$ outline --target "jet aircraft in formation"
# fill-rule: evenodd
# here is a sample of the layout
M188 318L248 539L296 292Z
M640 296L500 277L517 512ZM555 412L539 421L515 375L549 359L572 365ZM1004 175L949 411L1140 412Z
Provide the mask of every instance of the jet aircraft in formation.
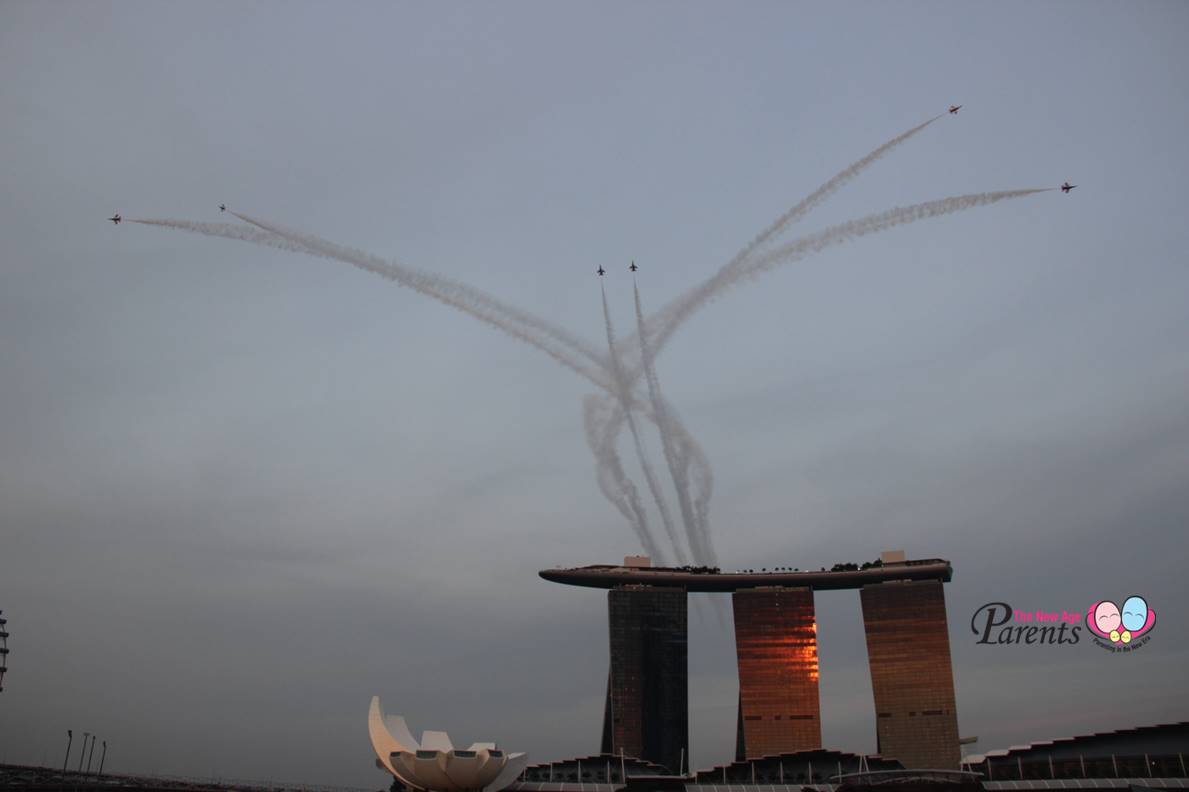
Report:
M601 277L605 276L605 269L600 265L596 271L597 275ZM638 267L633 260L629 266L629 270L634 273L638 270Z
M1070 184L1068 181L1065 181L1060 188L1063 193L1069 193L1072 189L1076 187L1077 185Z
M950 105L948 112L951 114L957 114L960 109L961 109L962 105Z
M219 208L221 212L225 212L227 207L224 203L219 203Z
M115 213L112 217L108 218L114 224L118 225L122 219L120 213Z

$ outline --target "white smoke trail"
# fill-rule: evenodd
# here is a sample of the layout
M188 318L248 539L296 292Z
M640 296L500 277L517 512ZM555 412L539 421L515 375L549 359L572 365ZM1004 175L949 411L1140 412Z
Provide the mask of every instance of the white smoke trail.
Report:
M596 361L602 356L583 342L575 342L567 331L549 332L551 325L518 309L509 308L476 290L440 277L392 264L369 254L341 247L312 236L286 230L285 234L276 233L281 227L231 212L251 225L245 226L222 223L205 223L174 219L132 219L127 222L167 228L251 243L343 262L394 281L471 315L513 337L535 346L563 365L578 373L606 392L619 396L616 384L608 374L606 365L593 366L586 361ZM617 432L605 441L593 434L596 419L588 408L586 418L589 443L596 458L600 490L629 521L646 552L663 564L667 557L649 533L645 511L640 502L638 492L624 471L615 446Z
M605 442L592 442L591 447L597 461L597 472L600 489L633 526L649 554L663 564L665 555L651 537L645 513L640 504L637 490L624 471L615 446L616 432ZM677 558L685 564L685 553L678 540L669 507L646 455L639 430L632 414L633 399L630 390L616 387L615 372L623 370L611 362L612 383L610 388L604 378L588 373L589 369L574 361L562 359L538 339L514 334L544 350L552 356L618 397L623 407L619 415L626 415L642 470ZM307 252L339 260L405 283L410 272L396 267L364 252L340 246L317 237L232 211L233 215L266 233L274 235ZM498 303L486 295L457 282L448 282L449 286L470 298L473 304L491 308L509 318L522 323L566 345L593 362L606 366L600 354L569 333L523 311ZM416 272L425 281L443 283L445 279ZM608 331L612 332L604 293L604 310ZM486 317L481 318L508 332L505 326ZM609 349L614 350L613 342L609 342ZM588 428L590 413L586 415Z
M637 332L641 346L641 359L647 385L649 398L662 444L664 456L674 485L690 551L696 563L704 565L711 565L704 546L691 501L689 487L689 458L677 444L669 417L670 411L661 394L659 382L648 346L638 286L634 281L633 285ZM615 366L615 353L612 349L613 361Z
M231 211L232 215L266 233L274 235L307 252L341 261L394 280L438 299L449 293L461 294L466 302L447 301L452 305L467 310L467 305L488 309L502 318L502 322L485 315L479 317L508 333L507 320L521 323L605 368L604 358L584 342L563 329L521 310L499 302L488 295L458 282L391 264L365 252L332 243L313 235L291 229L247 215ZM663 562L664 556L651 538L645 515L640 505L637 490L625 473L615 447L616 432L607 443L591 445L598 460L598 477L600 489L643 535L642 543L652 556ZM632 412L634 400L629 389L617 389L629 425L641 467L668 536L681 563L685 563L685 553L677 537L669 507L644 450L642 438ZM545 351L560 362L581 373L596 384L615 393L616 387L608 388L606 381L572 358L564 359L538 335L512 334ZM703 508L694 510L705 526L709 489L699 500ZM709 480L709 467L703 454L699 460L704 468L701 480ZM684 427L680 427L682 439L693 441ZM605 318L610 320L603 293ZM613 379L616 368L613 362L611 368ZM646 415L655 422L656 416Z
M655 422L658 416L637 402L630 391L644 370L619 367L624 376L624 388L612 380L607 359L584 342L552 324L503 303L465 284L391 263L374 256L237 214L256 228L176 220L132 219L127 222L174 228L338 260L385 277L467 313L538 349L629 405L587 425L588 439L598 459L600 487L625 516L644 514L634 487L623 472L614 449L614 440L633 407ZM974 194L898 208L835 226L758 256L755 252L880 157L937 119L932 119L880 147L829 181L768 227L716 274L683 295L646 321L652 335L651 353L653 357L683 322L722 291L760 273L803 258L837 244L901 224L1045 191L1053 188ZM701 525L708 525L708 507L713 481L704 453L670 410L668 420L694 475L693 510ZM640 540L653 557L664 557L644 533Z
M718 560L709 526L709 506L713 493L713 473L707 457L700 445L679 422L674 421L673 426L679 433L679 438L684 448L683 452L690 461L690 466L693 477L692 491L694 495L694 511L699 533L704 543L703 549L706 555L706 565L718 567Z
M828 228L756 257L742 266L723 268L702 283L687 292L653 317L657 320L656 340L650 348L650 354L655 358L656 351L686 319L711 300L727 289L762 272L802 259L825 248L899 225L1007 200L1050 191L1053 187L963 195L889 210ZM706 492L705 497L696 498L694 505L701 524L707 526L703 534L709 538L708 518L709 496L712 485L710 468L704 454L687 432L686 440L699 464L696 469L705 489L694 487L694 492ZM622 421L614 415L602 425L604 433L598 442L611 443L622 429ZM642 368L624 373L629 386L644 372Z
M940 114L914 127L884 143L838 173L784 213L758 234L722 267L715 276L724 276L736 270L758 250L774 239L791 225L797 222L876 162L944 116ZM665 314L662 312L648 320L647 327L652 328L665 323ZM630 382L634 384L642 372L637 369L631 371ZM654 356L658 351L663 342L653 345Z
M774 238L789 226L799 220L877 161L897 147L910 139L944 116L942 113L893 138L875 149L837 174L804 199L783 214L767 228L759 234L726 265L727 270L736 268L754 252Z
M290 252L310 254L305 247L291 242L261 229L226 223L195 222L177 219L127 218L123 222L181 230L204 235L249 242Z
M172 219L134 219L126 222L176 229L204 235L248 242L339 261L391 280L466 313L515 338L538 348L562 365L572 370L608 392L615 392L599 353L564 330L548 331L549 323L503 304L478 290L452 280L385 261L375 256L298 234L283 235L258 222L249 227L220 223L201 223Z
M598 484L602 493L629 522L646 553L662 565L667 564L667 556L657 544L648 529L646 513L640 501L638 491L625 472L615 447L615 438L618 434L611 435L603 430L608 405L603 397L591 394L584 401L584 423L588 443L596 459Z
M616 384L620 406L625 416L645 479L661 517L666 534L674 549L674 553L681 564L688 563L686 553L678 537L667 501L646 455L641 435L631 407L632 399L629 388L625 384L624 375L615 346L614 331L610 316L605 291L601 284L602 304L613 379Z
M247 215L228 210L230 214L251 225L301 245L324 256L346 262L368 271L377 271L399 281L414 277L427 289L455 294L467 303L542 333L601 367L606 369L608 361L598 350L567 330L536 315L502 302L490 295L464 283L438 275L410 269L359 250L334 243L314 235ZM410 288L418 288L410 282Z
M709 504L713 494L713 475L704 452L669 405L668 417L675 441L679 448L679 458L686 460L692 474L693 509L700 533L707 537L706 546L708 561L698 562L713 566L717 566L717 557L709 531ZM584 417L588 443L595 457L599 482L616 479L616 460L605 460L601 448L613 448L626 422L625 411L617 399L612 403L602 396L590 395L585 403ZM633 407L655 424L657 419L647 403L634 402ZM614 503L616 498L607 495Z
M877 161L921 132L945 114L940 114L918 125L882 144L837 174L784 213L758 234L716 273L718 277L724 277L735 271L754 253L807 214ZM713 485L713 476L704 452L684 427L679 426L689 454L685 459L677 460L681 470L686 469L681 464L696 460L697 478L695 513L698 524L697 534L703 541L703 547L696 547L691 540L691 551L701 564L716 565L709 526L709 503ZM629 388L646 372L645 354L647 333L644 327L659 325L668 328L667 333L659 334L656 350L663 345L683 320L680 316L666 323L666 311L660 312L646 323L641 323L637 304L638 320L637 339L641 349L641 362L638 368L623 367ZM603 426L603 442L613 441L623 426L622 414L614 414ZM661 429L663 443L667 439L666 457L672 473L674 468L669 456L672 445L672 433ZM679 499L688 533L689 520L681 493L683 488L678 483L678 475L673 475L679 494ZM657 420L664 420L664 406L658 410L654 399L653 410Z
M962 195L896 208L833 226L762 254L729 271L725 268L688 291L665 308L663 317L658 323L653 344L654 355L678 327L696 311L729 288L758 274L801 259L830 247L897 226L1052 190L1053 188L1037 188Z
M712 277L724 279L739 268L746 260L790 226L801 219L832 195L880 159L921 132L945 114L929 119L884 143L841 171L784 213L758 234ZM674 317L672 304L646 321L646 328L662 327L652 347L654 356L690 313ZM709 494L713 480L708 462L698 446L697 451L702 464L699 479L706 484L705 495L696 500L703 535L709 544L711 535L708 525ZM639 366L624 365L627 381L632 388L644 373L642 360ZM611 421L605 427L605 431L613 433L617 436L623 423ZM641 336L646 331L638 330ZM692 443L693 438L685 433Z
M1032 188L1026 189L966 194L894 208L836 225L777 248L768 253L760 255L740 269L735 280L726 284L722 288L782 265L796 261L835 245L902 225L1040 193L1052 191L1056 188Z

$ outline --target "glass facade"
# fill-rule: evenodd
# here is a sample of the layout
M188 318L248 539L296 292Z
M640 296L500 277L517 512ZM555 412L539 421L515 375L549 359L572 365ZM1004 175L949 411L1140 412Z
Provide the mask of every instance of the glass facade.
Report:
M942 559L906 560L900 552L863 564L839 564L817 572L750 570L724 574L715 569L600 565L539 573L545 580L608 589L610 656L601 745L603 754L648 760L678 774L688 769L687 600L688 591L732 593L739 683L735 757L741 761L822 749L821 712L814 590L859 589L876 714L877 751L911 769L957 770L960 760L954 685L943 586L953 576L950 563Z
M776 755L821 748L818 655L813 591L808 588L774 588L741 589L732 594L740 691L736 751L737 760Z
M907 768L957 769L960 761L955 698L943 587L940 581L906 581L866 585L860 591L876 715L877 751L881 756L897 759Z
M683 588L628 586L608 591L611 665L604 728L604 752L638 758L661 765L677 774L688 755L687 646L687 595Z

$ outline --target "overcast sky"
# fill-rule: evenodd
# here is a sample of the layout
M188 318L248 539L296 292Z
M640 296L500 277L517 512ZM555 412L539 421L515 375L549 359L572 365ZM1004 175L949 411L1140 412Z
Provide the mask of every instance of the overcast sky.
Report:
M889 547L955 564L947 595L961 731L985 750L1026 741L1189 718L1185 528L1189 519L1189 281L1186 185L1189 181L1189 6L1183 3L397 3L0 3L0 607L9 619L10 671L0 698L0 762L61 763L68 728L107 740L111 770L383 786L366 734L368 699L462 741L493 739L538 761L597 752L608 658L605 594L542 582L539 568L615 561L641 547L597 486L580 404L593 387L540 353L452 309L338 262L103 219L111 214L219 221L218 202L469 283L600 344L599 264L620 336L632 329L631 258L647 311L714 271L775 217L851 161L953 103L962 104L813 213L788 238L892 206L982 190L1080 185L872 235L760 277L725 294L682 327L657 363L664 390L704 448L716 475L711 524L723 567L816 566L869 559ZM1119 657L1091 646L979 647L968 625L978 605L1001 599L1020 609L1072 609L1141 592L1158 614L1149 645ZM818 596L824 744L874 752L874 716L857 593ZM731 632L702 604L691 608L690 689L693 767L733 757L737 685Z

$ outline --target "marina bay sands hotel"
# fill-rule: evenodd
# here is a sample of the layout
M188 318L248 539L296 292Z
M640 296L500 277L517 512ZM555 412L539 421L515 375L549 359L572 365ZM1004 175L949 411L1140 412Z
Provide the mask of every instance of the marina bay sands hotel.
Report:
M688 751L687 592L730 592L733 604L739 683L736 753L739 760L822 748L814 590L859 589L876 713L877 753L911 768L957 768L961 759L943 585L953 577L948 560L906 560L900 551L883 554L879 563L837 566L829 571L720 572L712 568L653 568L646 557L627 557L623 566L603 565L540 571L541 578L558 583L608 589L611 660L603 727L602 752L648 760L681 774Z

